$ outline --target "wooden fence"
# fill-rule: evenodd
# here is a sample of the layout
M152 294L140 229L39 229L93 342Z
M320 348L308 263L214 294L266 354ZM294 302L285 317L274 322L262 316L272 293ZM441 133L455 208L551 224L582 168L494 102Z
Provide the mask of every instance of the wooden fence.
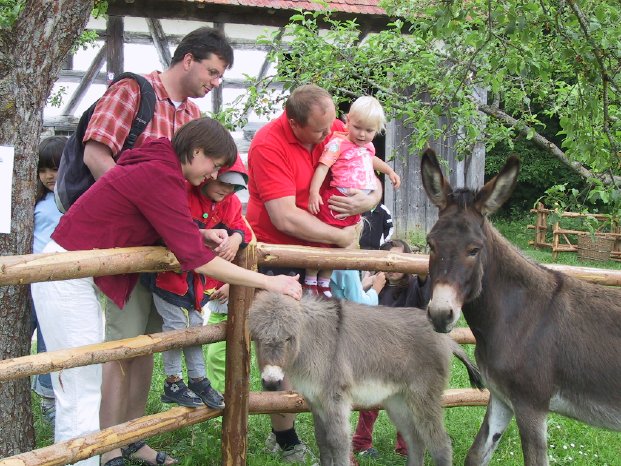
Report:
M548 248L552 250L552 256L555 261L559 252L578 252L582 249L588 248L586 239L592 238L590 242L596 245L598 240L610 240L609 254L606 254L606 259L621 261L621 227L615 222L610 222L610 217L602 214L585 214L573 212L563 212L557 215L553 210L545 208L542 203L530 211L536 215L535 224L526 227L535 230L535 238L528 243L537 248ZM565 220L576 219L587 219L589 216L600 222L600 227L592 233L580 227L568 227L561 222ZM548 222L551 217L555 219L552 224L551 231Z
M0 382L41 373L108 361L125 359L184 346L227 340L225 395L226 408L222 411L205 407L196 409L176 407L163 412L143 417L78 438L0 460L0 465L60 465L75 462L154 435L222 416L222 465L246 465L248 414L264 414L284 412L300 412L308 410L303 398L295 392L249 392L250 358L250 342L246 324L247 312L255 290L232 285L230 292L228 323L150 335L0 361ZM33 282L146 271L176 270L179 266L173 255L164 248L154 247L67 252L63 253L0 257L0 286ZM238 257L237 264L250 270L264 264L293 267L395 271L426 274L429 256L379 251L361 251L258 244L250 244ZM551 265L550 267L590 281L610 285L621 286L621 271ZM445 392L443 402L445 407L486 405L489 393L470 389L452 389ZM455 329L451 334L460 343L475 343L470 329Z

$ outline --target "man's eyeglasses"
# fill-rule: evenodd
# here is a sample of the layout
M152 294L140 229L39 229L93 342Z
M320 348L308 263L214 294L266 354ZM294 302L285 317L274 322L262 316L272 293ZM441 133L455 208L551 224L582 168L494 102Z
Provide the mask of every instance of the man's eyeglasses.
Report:
M205 68L207 71L211 80L217 80L219 84L223 81L223 74L218 70L205 64L204 63ZM202 64L202 60L195 60Z
M223 80L223 74L220 73L217 69L211 68L207 68L207 71L211 79L217 79L221 81Z

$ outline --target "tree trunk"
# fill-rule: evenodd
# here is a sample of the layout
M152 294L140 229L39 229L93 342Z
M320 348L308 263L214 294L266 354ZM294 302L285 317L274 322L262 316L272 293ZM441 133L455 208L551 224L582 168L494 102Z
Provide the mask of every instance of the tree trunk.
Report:
M66 55L85 27L93 6L93 1L73 0L26 0L22 11L11 28L0 30L0 144L13 146L15 151L12 192L11 234L0 234L0 255L26 254L31 252L32 245L34 198L36 183L37 151L42 123L42 113L48 96ZM33 449L34 436L28 379L0 383L0 430L2 437L0 444L0 458ZM27 286L8 286L0 288L0 360L26 355L30 352L31 321Z

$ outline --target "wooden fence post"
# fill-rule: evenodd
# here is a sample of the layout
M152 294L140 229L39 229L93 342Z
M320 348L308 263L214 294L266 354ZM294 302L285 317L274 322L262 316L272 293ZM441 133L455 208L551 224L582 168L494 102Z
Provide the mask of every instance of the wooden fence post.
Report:
M231 286L229 295L227 333L225 391L225 405L222 427L222 466L246 466L249 401L250 347L250 338L247 326L247 314L254 295L254 288ZM257 270L256 247L253 241L244 250L237 260L237 265L250 270Z

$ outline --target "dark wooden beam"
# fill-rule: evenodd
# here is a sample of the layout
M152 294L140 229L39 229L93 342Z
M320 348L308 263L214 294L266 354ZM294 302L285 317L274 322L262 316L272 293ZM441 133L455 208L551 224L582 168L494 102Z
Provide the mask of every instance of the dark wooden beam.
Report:
M163 70L165 70L169 68L171 61L171 57L168 40L158 19L146 18L146 21L155 47Z
M70 83L81 82L87 72L83 71L75 70L60 70L58 77L58 81L64 83ZM104 72L97 72L91 82L94 84L107 84L107 74Z
M62 65L61 70L69 70L73 69L73 55L70 51L65 58Z
M211 91L212 108L214 113L218 113L222 111L223 101L223 93L222 89L224 85L224 82L221 82L220 86L217 87ZM215 22L213 27L218 30L224 34L224 24Z
M96 78L105 60L107 46L104 44L97 54L86 72L79 85L76 89L71 98L64 108L62 112L63 115L68 115L72 116L83 97L95 78Z
M299 12L294 9L280 9L261 6L262 7L243 6L230 4L208 4L196 1L176 0L133 0L129 2L125 0L108 0L108 11L109 15L174 19L193 20L207 22L242 24L281 27L287 25L291 16ZM340 20L350 20L355 19L370 31L380 31L386 29L387 25L395 19L384 15L357 14L341 12L333 12L332 18Z
M271 46L262 44L257 44L255 40L231 37L228 37L231 46L236 50L269 50ZM146 32L128 31L124 31L125 44L131 44L152 45L153 41L151 34ZM176 46L180 43L185 34L167 34L166 36L169 44ZM107 36L106 30L100 29L89 29L89 31L93 31L97 33L100 40L105 40Z
M271 64L269 60L269 51L265 58L261 66L260 70L256 80L258 83L262 83L262 81L266 76L268 71ZM281 45L282 38L286 28L282 27L279 29L274 42L270 48L273 48ZM247 120L249 116L253 109L252 108L248 108L245 113L245 117Z
M85 76L89 75L90 84L108 84L107 76L106 73L98 72L93 75L89 71L69 70L59 72L58 83L81 82ZM230 78L225 75L223 83L225 88L238 89L246 88L247 86L243 78ZM100 64L104 64L102 60Z
M108 77L110 81L120 74L124 71L124 24L123 17L110 15L107 21L107 35L106 39L107 49L107 58L106 56Z

